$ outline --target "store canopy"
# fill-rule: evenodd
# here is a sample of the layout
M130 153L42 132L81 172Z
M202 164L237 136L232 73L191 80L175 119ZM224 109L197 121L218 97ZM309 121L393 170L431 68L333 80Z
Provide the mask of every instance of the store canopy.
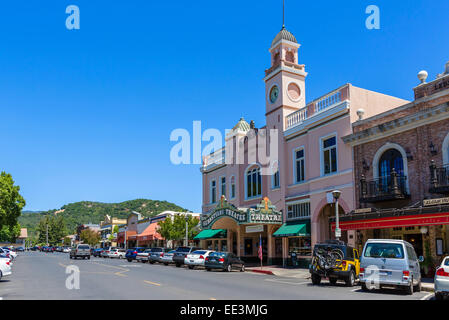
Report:
M198 235L194 237L194 240L201 240L217 238L225 238L227 233L227 230L225 229L207 229L202 231L198 234Z
M273 237L284 237L305 236L310 236L310 229L307 222L303 222L299 223L286 223L281 226L273 235Z
M142 233L138 234L137 239L140 241L161 240L163 240L163 237L157 232L158 230L158 223L152 223L148 225L148 226Z

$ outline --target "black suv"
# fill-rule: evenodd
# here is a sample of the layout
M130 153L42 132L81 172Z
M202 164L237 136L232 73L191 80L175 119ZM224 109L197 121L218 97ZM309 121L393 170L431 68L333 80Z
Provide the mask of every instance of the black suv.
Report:
M188 254L194 251L198 250L202 250L201 248L197 247L178 247L176 250L176 251L173 256L173 262L175 263L176 267L179 267L184 264L184 260L187 255Z

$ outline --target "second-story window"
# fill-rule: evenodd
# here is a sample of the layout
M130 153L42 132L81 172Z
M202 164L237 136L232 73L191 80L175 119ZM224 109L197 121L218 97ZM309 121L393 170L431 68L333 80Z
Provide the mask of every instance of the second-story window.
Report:
M258 167L251 170L248 170L246 174L247 184L247 198L255 197L261 195L262 184L260 172L260 168Z
M294 169L295 173L295 182L297 183L301 182L305 180L305 158L304 149L300 149L295 151L295 165Z
M221 195L224 195L226 198L226 177L221 177Z
M329 138L322 140L323 164L323 171L324 175L332 173L337 172L337 154L336 137L334 136Z
M235 177L233 176L232 175L231 180L230 195L231 199L235 198L236 193L235 184Z
M212 181L211 182L211 203L216 203L216 181L214 180Z

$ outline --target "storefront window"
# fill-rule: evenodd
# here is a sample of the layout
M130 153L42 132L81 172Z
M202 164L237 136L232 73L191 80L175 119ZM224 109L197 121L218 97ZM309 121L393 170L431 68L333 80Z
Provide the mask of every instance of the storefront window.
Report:
M299 256L310 256L312 252L311 247L311 237L291 237L293 238L289 238L289 252L294 252Z
M301 202L303 203L292 204L287 206L288 211L287 212L287 218L290 219L301 218L306 217L310 217L310 202Z

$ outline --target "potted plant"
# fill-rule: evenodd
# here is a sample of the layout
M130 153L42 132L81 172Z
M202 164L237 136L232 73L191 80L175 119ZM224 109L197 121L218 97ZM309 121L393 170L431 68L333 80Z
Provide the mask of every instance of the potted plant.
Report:
M435 271L434 259L433 258L431 254L430 244L429 240L425 241L425 254L424 261L420 264L423 268L423 274L424 276L429 278L433 278Z

